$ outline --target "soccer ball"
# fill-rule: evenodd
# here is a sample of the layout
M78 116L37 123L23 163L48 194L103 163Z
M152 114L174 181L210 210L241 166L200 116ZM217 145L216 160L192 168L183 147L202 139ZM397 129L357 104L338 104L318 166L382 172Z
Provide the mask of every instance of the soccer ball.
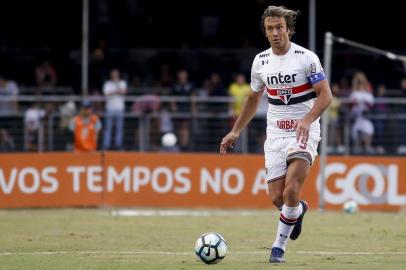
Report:
M161 139L161 142L164 147L172 147L176 145L177 141L177 136L172 133L167 133L163 135Z
M355 201L351 200L346 202L343 204L343 210L348 213L354 213L358 211L358 205Z
M195 252L198 258L202 261L207 264L214 264L218 263L224 259L226 255L227 249L227 243L221 234L209 232L211 233L206 233L199 237L196 242L195 247Z

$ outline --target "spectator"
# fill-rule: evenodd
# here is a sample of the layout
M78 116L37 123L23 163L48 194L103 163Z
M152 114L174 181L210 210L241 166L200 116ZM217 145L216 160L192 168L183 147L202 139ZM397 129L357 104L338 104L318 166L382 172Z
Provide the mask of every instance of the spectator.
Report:
M215 72L210 75L210 77L211 89L209 95L212 96L229 96L226 94L228 94L226 89L223 84L222 81L220 74L216 72Z
M127 92L127 82L120 77L120 73L118 69L112 69L110 73L110 80L105 82L103 88L103 92L106 98L106 105L105 126L103 142L103 148L106 150L110 149L113 132L113 126L115 126L115 134L114 141L115 149L121 150L123 145L124 118L125 106L125 99L124 97Z
M175 112L194 115L196 114L196 103L194 98L196 94L195 91L194 86L189 80L189 75L187 70L179 70L177 73L177 81L174 87L173 87L171 95L179 97L188 97L189 101L172 102L172 111ZM185 117L178 118L179 127L178 130L179 142L179 146L181 150L188 150L190 147L190 129L191 121L190 117L185 116Z
M195 95L195 91L194 86L189 80L189 75L187 70L179 70L177 73L177 81L172 90L171 95L175 96L186 97L190 97L190 98ZM191 98L191 102L184 102L186 101L178 102L173 102L172 105L173 111L184 112L193 112L195 109L195 105L192 98Z
M332 94L332 100L329 107L327 111L329 116L329 125L328 136L329 148L331 148L331 151L337 153L344 153L344 147L342 144L342 137L340 121L340 114L341 102L339 98L341 90L339 84L333 82L331 86Z
M374 108L376 112L385 114L388 113L389 109L386 103L379 100L375 105L375 108ZM376 98L378 99L387 97L387 90L385 85L383 84L379 84L377 88L376 94ZM382 128L382 133L384 130L384 128Z
M209 79L205 79L203 82L201 87L196 89L195 93L197 98L201 99L200 100L200 101L196 103L196 113L201 112L206 112L208 111L208 107L206 102L201 101L204 100L206 100L208 98L211 86L210 81Z
M17 112L18 108L17 97L19 93L19 90L17 85L14 81L6 80L5 78L1 77L0 78L0 98L11 98L11 100L0 100L0 115L11 115Z
M215 72L211 74L210 79L210 87L209 96L212 97L227 97L228 95L227 90L224 86L222 82L222 80L219 74ZM209 105L209 111L216 114L219 113L223 113L227 112L225 108L227 108L224 103L214 102L210 102Z
M243 102L245 98L249 93L251 90L250 85L246 83L246 79L244 74L237 74L233 83L231 83L228 89L228 92L229 96L233 98L233 100L229 105L230 110L229 110L233 117L231 120L230 127L232 127L237 118L240 113ZM241 151L242 147L242 139L238 139L240 140L237 140L234 147L234 151Z
M362 152L371 153L372 151L372 140L374 133L374 127L372 121L368 119L367 114L371 109L374 103L374 97L372 94L372 88L367 78L363 72L358 72L353 76L352 87L352 92L350 96L351 106L352 104L351 113L354 120L352 128L352 137L354 144L356 153Z
M360 90L372 93L373 92L373 88L371 83L369 81L365 73L361 71L357 71L359 72L355 72L355 73L352 80L352 90Z
M227 127L229 123L229 118L228 111L229 105L228 101L220 101L219 99L228 97L228 93L227 89L224 85L221 78L219 73L213 72L209 78L209 91L208 96L210 99L207 105L208 112L214 116L206 119L207 122L206 127L207 132L208 132L206 141L204 142L205 148L201 150L211 152L218 151L218 146L217 142L221 140L221 136L226 132Z
M70 130L74 135L74 151L81 152L88 152L97 150L98 135L102 125L99 117L92 112L92 105L90 101L84 100L81 105L80 113L72 119L70 123Z
M70 121L74 116L76 113L76 106L74 102L72 101L68 101L59 107L60 118L60 127L63 128L68 128L70 123Z
M136 114L140 116L140 121L145 121L145 115L160 113L159 112L161 108L160 95L160 88L151 88L148 93L143 95L137 96L137 98L133 103L130 109L132 114ZM160 121L159 117L152 117L150 123L150 133L147 135L149 139L151 145L151 149L154 149L154 144L155 140L153 138L158 138L160 132L158 126L158 122ZM134 139L135 145L141 146L140 141L140 125L136 125L131 128L134 130ZM156 142L159 140L157 139Z
M161 143L160 152L179 152L180 150L178 146L178 145L167 146L162 144L162 139L164 135L170 133L174 134L174 130L173 123L171 116L169 112L168 104L164 104L161 108L159 120L160 132Z
M160 115L159 119L160 129L161 136L167 133L174 133L175 130L174 129L173 122L171 117L169 108L168 104L163 104L160 111Z
M250 86L246 81L245 75L240 73L236 75L235 80L229 87L229 96L233 98L233 102L231 103L230 104L232 114L235 118L236 119L240 113L243 101L250 91Z
M396 138L390 139L393 135L392 134L392 128L393 122L391 118L388 119L389 108L388 108L387 104L381 101L380 98L384 98L387 97L387 92L385 84L380 84L377 89L376 95L377 101L374 107L374 111L376 114L376 118L374 121L375 139L375 143L377 152L381 154L385 152L385 145L389 145L395 142Z
M49 61L45 61L35 68L35 77L37 85L42 89L46 89L54 87L57 83L57 74L55 69L51 64Z
M155 94L154 91L152 93L144 95L138 97L136 101L134 101L131 107L131 111L132 113L136 113L142 115L146 115L144 114L159 112L160 106L161 106L160 101L159 95Z
M15 145L13 137L10 135L6 129L0 129L0 152L11 152L15 150Z
M70 137L71 134L70 129L70 123L72 119L76 114L77 113L77 109L75 103L72 101L67 101L67 102L60 106L59 109L60 116L59 129L59 133L57 137L53 139L59 142L58 145L62 145L63 146L61 150L72 150L73 148L72 141Z
M45 118L46 112L38 103L34 103L31 107L27 109L24 116L25 132L25 151L38 151L38 143L43 143L38 141L43 138L39 135L43 133L42 118Z

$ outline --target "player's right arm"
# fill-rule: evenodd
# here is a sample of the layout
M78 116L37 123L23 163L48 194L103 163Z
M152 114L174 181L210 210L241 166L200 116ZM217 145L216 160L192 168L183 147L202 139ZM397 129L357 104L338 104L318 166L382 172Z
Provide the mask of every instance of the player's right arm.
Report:
M235 142L238 138L242 130L245 128L255 115L261 98L262 98L262 91L251 91L249 95L245 98L240 115L238 117L232 129L222 140L220 147L220 154L226 154L228 148L232 148Z

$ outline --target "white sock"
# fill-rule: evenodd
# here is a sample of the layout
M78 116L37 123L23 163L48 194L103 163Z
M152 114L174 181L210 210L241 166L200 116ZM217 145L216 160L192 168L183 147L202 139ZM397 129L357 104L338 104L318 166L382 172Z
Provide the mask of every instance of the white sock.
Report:
M278 224L278 228L276 238L273 247L277 247L280 248L285 251L288 239L293 229L293 227L301 213L302 213L302 206L299 202L299 205L295 207L289 207L284 204L280 215L280 219Z

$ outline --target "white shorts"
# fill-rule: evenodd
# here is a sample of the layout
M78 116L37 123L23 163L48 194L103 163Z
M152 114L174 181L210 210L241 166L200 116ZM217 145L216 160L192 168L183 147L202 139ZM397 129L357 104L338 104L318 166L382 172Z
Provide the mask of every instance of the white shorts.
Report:
M307 161L312 165L317 155L317 147L321 137L310 136L308 140L307 144L303 145L301 142L297 142L295 137L267 138L264 145L266 175L267 183L277 180L286 176L289 160L298 158L303 159Z

